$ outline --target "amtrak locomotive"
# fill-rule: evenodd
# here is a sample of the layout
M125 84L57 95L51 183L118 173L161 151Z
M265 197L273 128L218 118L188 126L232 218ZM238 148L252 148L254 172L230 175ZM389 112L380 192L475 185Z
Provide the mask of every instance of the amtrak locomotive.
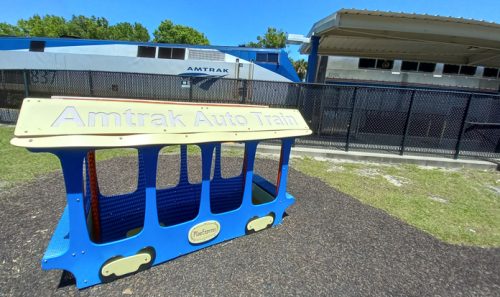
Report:
M92 40L68 38L37 38L15 37L1 37L0 42L0 70L21 69L42 70L67 70L121 72L174 75L187 76L202 76L254 80L298 82L299 78L285 51L277 49L262 49L239 47L186 45L102 40Z

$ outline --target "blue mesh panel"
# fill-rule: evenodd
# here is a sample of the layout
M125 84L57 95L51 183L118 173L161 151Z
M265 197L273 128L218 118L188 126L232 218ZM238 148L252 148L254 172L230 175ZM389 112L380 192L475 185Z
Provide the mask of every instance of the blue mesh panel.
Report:
M201 184L191 184L188 182L187 149L187 145L181 145L180 148L179 184L173 188L161 189L157 190L157 202L158 218L160 223L166 226L174 225L194 219L198 215L201 192Z
M244 186L243 181L243 175L238 176L226 179L224 178L215 178L211 181L210 186L210 195L211 211L214 213L221 213L237 209L242 203Z
M101 232L101 242L107 242L117 240L126 237L127 232L135 228L142 227L144 222L145 206L145 189L143 188L131 194L112 196L105 197L101 195L99 197Z
M111 196L103 196L99 194L100 223L101 225L101 242L107 242L125 238L128 231L143 226L145 213L145 178L142 154L139 151L139 166L137 190L133 193Z
M88 166L87 158L84 159L85 177L85 191L83 194L83 198L85 214L85 217L88 218L90 210L91 205L90 192L90 182Z
M242 204L244 185L243 175L241 174L238 176L226 179L222 178L221 167L221 144L217 144L215 151L214 176L210 184L210 195L211 213L221 213L237 209Z
M217 144L215 151L214 176L210 184L210 195L211 213L221 213L237 209L241 205L243 197L244 183L243 175L241 174L238 176L230 178L222 178L221 169L221 144Z
M159 221L166 226L174 225L194 219L198 215L201 191L201 184L197 184L181 183L175 187L157 191L157 205Z

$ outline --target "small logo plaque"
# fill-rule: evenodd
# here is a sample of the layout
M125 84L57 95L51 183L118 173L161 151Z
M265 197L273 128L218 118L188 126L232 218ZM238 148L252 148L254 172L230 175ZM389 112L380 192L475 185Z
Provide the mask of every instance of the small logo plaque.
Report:
M198 224L192 227L189 232L188 237L190 243L195 244L199 244L210 240L214 238L219 234L220 230L220 223L214 220L210 221L206 221Z

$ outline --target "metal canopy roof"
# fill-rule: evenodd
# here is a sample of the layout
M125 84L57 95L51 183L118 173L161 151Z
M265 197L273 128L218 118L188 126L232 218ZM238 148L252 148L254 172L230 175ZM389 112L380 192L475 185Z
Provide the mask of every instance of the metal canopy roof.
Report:
M500 67L500 24L460 18L413 14L349 9L342 9L314 24L308 36L320 36L318 55L331 55L395 59L462 64L479 65L489 67ZM304 44L299 51L303 54L308 54L311 50L311 44Z

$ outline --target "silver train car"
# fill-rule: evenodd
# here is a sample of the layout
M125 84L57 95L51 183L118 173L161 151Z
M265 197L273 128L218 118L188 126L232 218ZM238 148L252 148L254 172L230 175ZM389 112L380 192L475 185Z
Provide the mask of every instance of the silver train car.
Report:
M467 91L488 92L496 93L500 91L500 72L498 68L492 68L480 66L462 65L438 63L432 63L419 61L392 60L372 58L344 57L336 56L322 56L319 63L316 82L321 83L350 84L363 85L391 86L404 87L427 88Z

